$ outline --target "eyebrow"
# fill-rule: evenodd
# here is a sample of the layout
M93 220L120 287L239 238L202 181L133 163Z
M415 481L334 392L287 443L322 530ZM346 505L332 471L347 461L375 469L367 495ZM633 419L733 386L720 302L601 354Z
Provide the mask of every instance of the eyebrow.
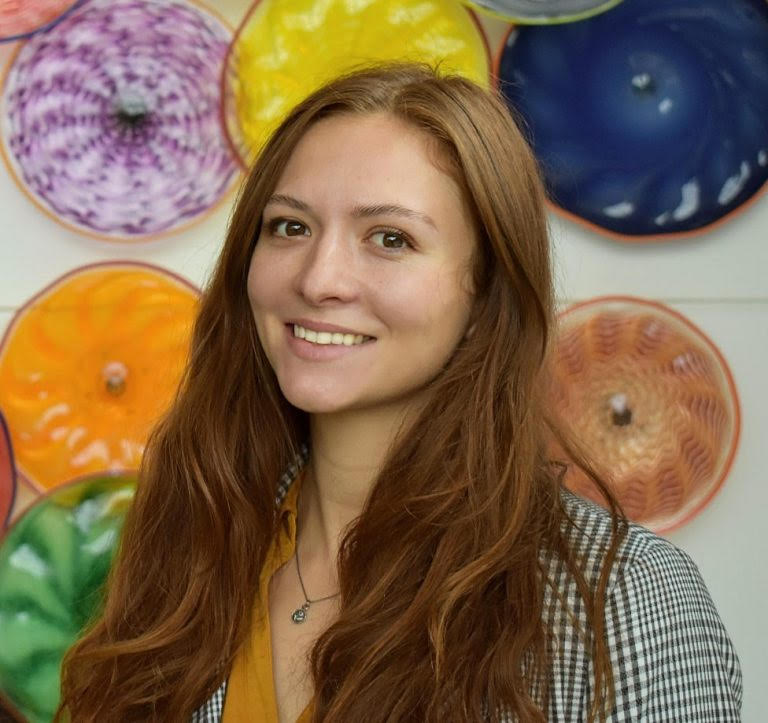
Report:
M437 230L437 226L430 216L421 212L396 204L376 204L372 205L358 205L353 208L352 215L356 218L365 218L379 216L394 215L424 223ZM303 212L311 213L311 208L307 203L289 195L281 194L274 194L268 199L267 204L273 203L282 204Z

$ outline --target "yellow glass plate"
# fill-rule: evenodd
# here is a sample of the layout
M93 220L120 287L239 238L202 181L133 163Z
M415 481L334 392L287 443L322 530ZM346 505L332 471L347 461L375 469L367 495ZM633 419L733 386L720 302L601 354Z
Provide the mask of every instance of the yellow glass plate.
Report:
M444 70L459 73L487 87L490 65L487 44L475 18L469 10L453 0L260 0L252 8L238 32L229 54L225 75L225 115L227 131L237 153L246 166L291 108L324 83L353 67L385 61L408 60L439 64Z

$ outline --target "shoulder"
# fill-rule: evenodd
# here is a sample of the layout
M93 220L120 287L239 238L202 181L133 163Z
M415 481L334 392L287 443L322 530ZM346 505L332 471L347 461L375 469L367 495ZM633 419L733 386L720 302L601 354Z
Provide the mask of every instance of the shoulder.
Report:
M612 517L607 509L563 489L562 500L570 519L563 524L562 532L570 550L584 565L584 572L588 582L594 588L612 539L613 531ZM695 565L687 554L665 539L638 524L628 523L624 537L618 548L610 573L608 589L613 589L620 578L631 571L642 576L643 571L656 571L652 578L658 582L663 582L664 572L674 572L681 563L698 574ZM550 567L556 560L545 554L544 558Z
M630 587L649 593L656 592L660 594L681 589L688 590L688 595L701 594L712 602L695 563L688 554L663 537L635 523L628 523L625 536L619 545L609 576L608 587L609 597L622 598L624 594L631 594ZM594 590L612 539L613 529L612 519L609 510L564 490L562 496L565 508L570 518L563 526L563 533L569 548L582 563L588 584ZM551 568L558 565L553 555L545 555L546 565Z
M624 536L618 547L609 574L607 585L607 595L621 594L620 581L633 576L642 587L664 588L668 578L674 576L681 564L698 574L694 564L686 554L668 541L640 525L629 523ZM595 594L606 557L613 539L613 520L608 510L564 489L561 494L563 505L568 517L563 523L561 530L565 544L582 571L590 594ZM545 606L558 600L562 605L573 609L579 607L581 595L575 579L557 553L545 549L541 554L541 562L546 581Z
M666 720L671 713L678 720L739 721L742 690L741 674L738 658L698 569L691 557L667 540L638 525L630 524L617 552L608 580L605 610L605 635L614 673L617 699L615 713L617 720ZM548 582L543 613L558 651L555 664L573 696L578 688L585 697L589 692L589 680L566 680L574 662L590 663L579 628L586 629L586 612L575 580L568 574L562 562L551 555L543 560ZM591 592L595 590L612 534L612 518L605 509L564 491L563 501L572 520L563 529L569 547L583 564L584 575Z

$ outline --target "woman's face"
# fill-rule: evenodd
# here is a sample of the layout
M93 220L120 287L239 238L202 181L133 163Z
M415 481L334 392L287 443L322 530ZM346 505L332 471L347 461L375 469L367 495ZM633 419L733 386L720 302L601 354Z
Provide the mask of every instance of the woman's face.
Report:
M310 413L325 413L409 403L444 366L467 329L472 300L471 265L477 237L457 183L434 164L428 137L421 131L387 114L333 116L314 125L297 145L264 211L263 222L249 269L248 292L259 337L286 399L295 406Z

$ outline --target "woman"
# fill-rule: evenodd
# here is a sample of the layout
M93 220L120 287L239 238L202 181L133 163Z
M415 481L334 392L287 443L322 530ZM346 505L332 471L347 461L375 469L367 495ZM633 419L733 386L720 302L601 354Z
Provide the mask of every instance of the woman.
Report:
M293 111L261 152L237 203L224 249L200 309L185 378L175 404L152 438L101 618L68 655L63 668L62 709L75 721L230 721L738 720L741 692L739 662L693 562L673 545L625 521L593 467L549 418L545 364L552 335L553 294L542 186L534 160L501 101L460 77L443 77L421 66L401 65L358 72L322 88ZM561 467L549 454L555 441L602 486L611 513L564 492Z

